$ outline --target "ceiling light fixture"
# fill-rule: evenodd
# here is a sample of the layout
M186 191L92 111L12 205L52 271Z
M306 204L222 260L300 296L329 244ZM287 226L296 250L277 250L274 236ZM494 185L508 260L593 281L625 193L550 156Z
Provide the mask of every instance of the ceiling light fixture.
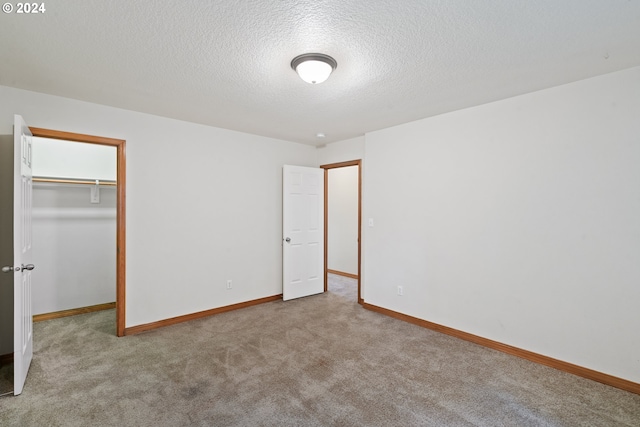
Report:
M296 57L291 61L291 66L298 74L303 81L313 84L323 83L337 67L337 62L331 57L327 55L318 53L307 53Z

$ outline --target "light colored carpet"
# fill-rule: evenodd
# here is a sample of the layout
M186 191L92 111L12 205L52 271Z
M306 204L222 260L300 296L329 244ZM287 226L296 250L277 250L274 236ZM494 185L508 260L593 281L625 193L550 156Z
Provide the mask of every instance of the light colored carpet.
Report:
M356 302L355 281L333 276L331 292L288 302L277 301L173 326L130 337L116 338L113 310L37 323L34 328L35 343L33 364L22 396L0 398L0 426L17 426L635 426L640 426L640 396L545 367L362 309Z
M13 377L14 373L13 368L13 364L9 364L0 366L0 396L10 393L13 393Z

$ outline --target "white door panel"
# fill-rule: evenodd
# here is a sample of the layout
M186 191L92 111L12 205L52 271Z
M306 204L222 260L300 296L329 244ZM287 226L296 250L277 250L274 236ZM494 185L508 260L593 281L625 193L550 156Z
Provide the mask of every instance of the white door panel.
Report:
M13 262L14 286L14 394L18 395L22 392L33 354L32 290L32 284L31 280L33 267L32 250L32 138L31 132L21 116L16 115L14 119L14 256Z
M287 300L320 293L324 291L324 179L324 169L285 165L283 169L283 300Z

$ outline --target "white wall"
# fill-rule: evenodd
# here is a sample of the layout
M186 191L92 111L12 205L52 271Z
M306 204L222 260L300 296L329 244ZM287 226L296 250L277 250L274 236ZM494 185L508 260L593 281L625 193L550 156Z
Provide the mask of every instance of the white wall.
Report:
M112 146L73 142L45 138L33 137L33 175L41 177L73 178L80 179L93 179L115 181L117 168L116 148Z
M640 67L623 71L379 131L366 135L364 218L375 218L375 228L365 227L364 257L366 302L640 383L640 309ZM404 285L404 296L396 296L396 285Z
M282 165L317 166L316 148L309 146L148 115L114 108L0 86L0 134L11 134L13 114L21 114L30 126L123 139L127 140L127 244L126 323L128 327L282 293L281 206ZM233 289L226 290L226 279L233 279Z
M37 267L33 272L33 314L40 314L112 302L116 301L116 187L100 186L100 204L90 203L90 186L82 185L66 185L34 183L33 194L33 231L34 263ZM37 159L34 146L34 166ZM111 146L112 154L115 158L115 148Z
M318 164L322 165L347 161L362 159L364 158L365 136L361 136L359 137L353 138L325 145L317 148Z
M328 170L328 246L327 265L328 269L356 275L358 274L358 166L350 166Z

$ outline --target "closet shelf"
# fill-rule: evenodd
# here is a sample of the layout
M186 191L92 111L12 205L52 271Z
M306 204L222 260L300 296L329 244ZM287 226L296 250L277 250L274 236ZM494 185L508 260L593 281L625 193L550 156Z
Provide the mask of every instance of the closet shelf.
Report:
M92 185L96 185L96 181L101 186L117 186L117 182L111 180L93 180L85 179L63 178L41 177L34 176L31 180L35 183L46 183L69 184Z

